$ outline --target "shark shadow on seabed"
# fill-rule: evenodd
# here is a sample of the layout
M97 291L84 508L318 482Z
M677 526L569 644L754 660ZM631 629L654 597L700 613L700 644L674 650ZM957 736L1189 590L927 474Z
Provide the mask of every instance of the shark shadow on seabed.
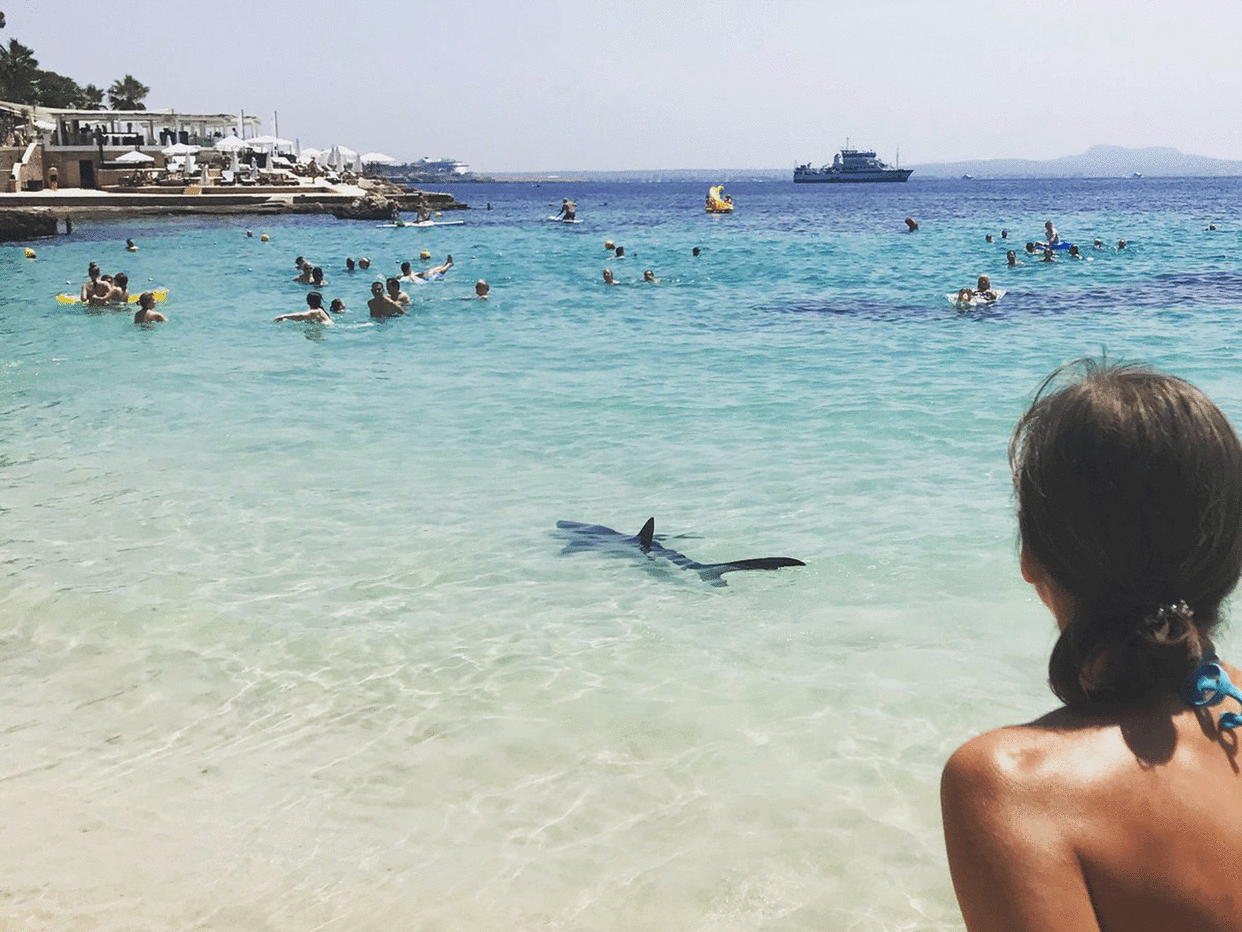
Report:
M696 572L704 580L716 586L728 585L721 577L726 572L749 570L772 570L790 566L806 566L803 561L787 557L768 557L709 564L700 563L679 552L664 546L657 541L665 538L662 534L658 539L654 532L654 518L649 518L637 535L629 536L608 527L561 520L557 521L555 536L568 541L561 554L568 554L586 550L593 550L616 556L633 557L636 551L651 559L662 559L678 567Z

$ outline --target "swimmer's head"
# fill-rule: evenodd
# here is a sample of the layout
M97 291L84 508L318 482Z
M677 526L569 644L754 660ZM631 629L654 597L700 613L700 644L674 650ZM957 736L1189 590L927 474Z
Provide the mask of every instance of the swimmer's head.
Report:
M986 291L990 289L991 285L989 276L985 274L978 276L976 290L981 291Z
M348 271L354 271L356 265L355 260L351 257L347 257L345 264Z
M615 254L618 259L624 256L624 247L618 245L615 250Z
M309 307L313 309L317 309L322 308L322 294L316 291L312 291L306 295L306 302Z
M985 241L988 243L992 243L994 240L992 234L991 235L990 233L985 235Z
M1176 693L1190 671L1210 649L1221 601L1236 587L1242 559L1242 446L1224 414L1201 391L1181 379L1135 366L1105 366L1082 360L1052 374L1015 428L1009 449L1017 499L1023 575L1044 597L1061 599L1064 628L1049 660L1050 683L1056 695L1072 707L1093 701L1126 700Z
M384 294L385 288L384 283L376 281L371 284L371 291L374 296L380 296Z
M603 271L603 279L606 284L615 284L613 273L610 268L605 268Z
M701 253L701 248L696 246L692 250L692 256L698 257Z
M655 280L654 274L653 270L648 269L644 271L643 276L645 282L654 282Z
M139 308L146 310L154 309L156 302L156 298L154 293L150 291L142 293L139 297Z
M615 246L614 242L610 240L606 240L604 243L604 247L606 251L614 251L616 247Z
M1014 250L1009 250L1007 253L1007 263L1011 266L1016 265L1016 254Z
M488 284L485 280L481 279L476 282L475 288L476 296L481 298L485 298L488 296L490 288Z
M324 275L322 268L317 266L312 268L311 275L312 280L316 283L322 283Z
M1033 254L1035 251L1035 246L1034 242L1027 241L1025 248L1028 253Z
M365 270L369 268L371 263L370 259L367 257L361 257L358 261L358 265L361 269Z
M300 255L295 258L295 267L301 270L306 264L306 259Z
M411 262L407 261L403 261L400 266L402 273L407 276L411 274L412 270Z
M346 309L343 299L336 298L331 301L330 310L333 313L343 313Z

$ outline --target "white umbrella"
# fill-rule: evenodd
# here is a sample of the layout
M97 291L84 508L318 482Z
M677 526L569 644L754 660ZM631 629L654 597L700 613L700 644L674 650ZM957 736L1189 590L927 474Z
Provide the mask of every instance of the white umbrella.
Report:
M141 152L135 149L117 158L117 162L132 164L146 163L155 162L154 157Z
M235 135L231 135L216 142L214 148L221 151L236 151L247 146L248 142L239 138Z
M255 148L291 150L294 146L294 141L268 135L258 136L246 140L246 144L250 147Z
M355 152L353 159L353 164L352 169L355 173L360 174L363 172L363 167L361 157Z
M178 156L183 156L200 152L200 147L184 144L179 142L166 147L161 150L162 154L169 157Z
M396 164L397 160L392 157L380 152L372 152L361 155L361 159L364 163L371 164L378 164L391 165Z

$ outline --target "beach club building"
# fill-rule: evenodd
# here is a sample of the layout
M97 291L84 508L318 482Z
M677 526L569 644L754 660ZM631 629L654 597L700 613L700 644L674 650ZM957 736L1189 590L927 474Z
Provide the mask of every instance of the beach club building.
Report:
M254 137L261 121L257 117L240 114L190 114L167 110L114 111L53 109L0 101L0 191L13 193L51 188L98 188L116 184L121 177L139 167L162 169L178 156L178 145L188 152L195 148L209 150L227 136Z

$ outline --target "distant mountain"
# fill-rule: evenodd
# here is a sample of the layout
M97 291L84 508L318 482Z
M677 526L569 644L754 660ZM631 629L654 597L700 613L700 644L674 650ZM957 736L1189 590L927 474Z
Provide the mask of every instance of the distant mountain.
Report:
M1182 153L1170 147L1131 148L1097 145L1082 154L1043 161L1020 159L995 159L914 165L915 177L960 177L967 174L977 178L1020 177L1129 177L1137 173L1147 176L1171 177L1242 176L1242 161L1226 160Z

